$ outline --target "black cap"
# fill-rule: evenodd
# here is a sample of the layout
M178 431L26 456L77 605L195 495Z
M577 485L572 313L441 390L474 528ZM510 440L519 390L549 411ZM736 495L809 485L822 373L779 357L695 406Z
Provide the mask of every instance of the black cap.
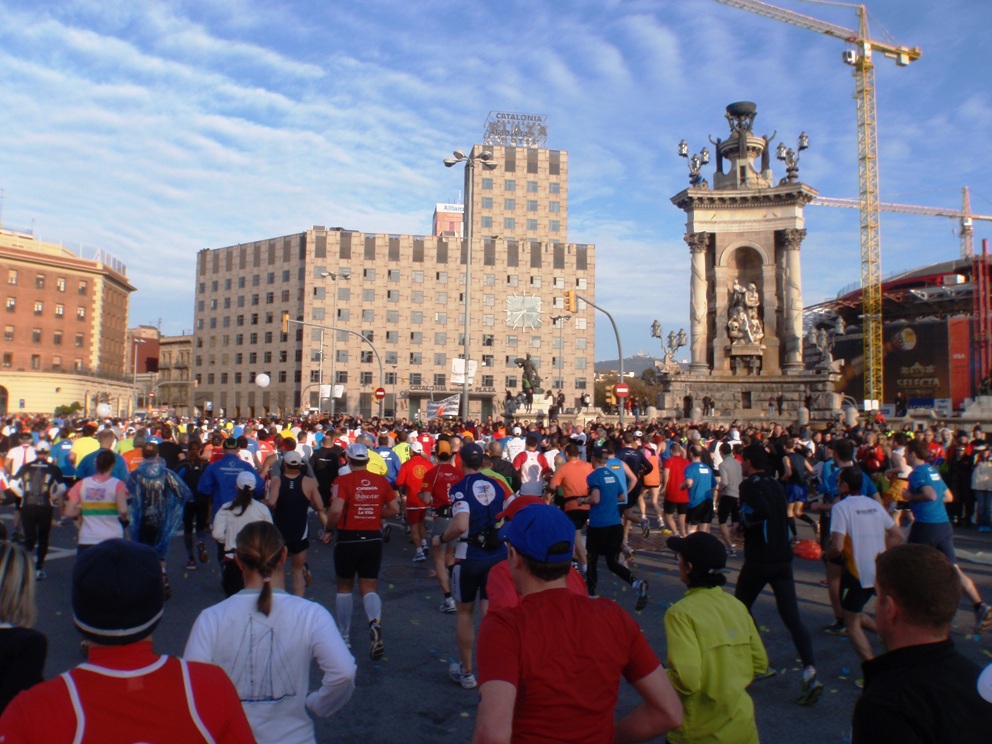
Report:
M464 465L473 469L477 469L481 468L483 464L484 454L482 447L473 442L462 446L458 453Z
M97 643L105 645L121 645L134 643L150 635L161 619L163 612L164 592L161 564L155 550L148 546L120 539L112 539L100 543L79 554L73 570L72 596L73 618L77 627L84 636Z
M686 537L670 537L667 541L668 548L681 555L694 567L701 570L718 571L725 568L727 556L726 549L719 539L708 533L697 531Z

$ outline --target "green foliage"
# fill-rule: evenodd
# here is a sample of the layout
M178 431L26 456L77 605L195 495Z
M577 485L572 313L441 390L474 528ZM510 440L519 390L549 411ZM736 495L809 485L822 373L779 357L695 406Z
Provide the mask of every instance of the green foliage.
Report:
M75 414L82 410L82 405L79 401L75 401L68 405L62 405L57 407L54 412L56 416L70 416Z

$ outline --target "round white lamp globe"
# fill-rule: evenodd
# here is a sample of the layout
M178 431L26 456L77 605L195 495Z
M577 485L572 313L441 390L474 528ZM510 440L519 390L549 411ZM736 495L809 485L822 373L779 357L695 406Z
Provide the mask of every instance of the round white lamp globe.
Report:
M270 384L271 381L270 376L264 373L261 373L256 376L256 384L261 388L267 388Z
M98 417L103 418L107 418L112 414L112 410L110 405L106 403L99 403L96 408L96 413Z

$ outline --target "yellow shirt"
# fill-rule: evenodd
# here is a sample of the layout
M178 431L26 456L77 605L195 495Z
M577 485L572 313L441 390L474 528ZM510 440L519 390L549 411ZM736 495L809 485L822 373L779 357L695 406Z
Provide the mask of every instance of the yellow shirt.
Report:
M688 589L684 598L668 609L664 619L668 650L667 675L683 703L684 715L682 726L668 734L668 741L674 744L686 742L705 742L713 744L759 744L752 701L745 689L755 675L768 667L768 658L755 624L744 605L732 595L716 587Z

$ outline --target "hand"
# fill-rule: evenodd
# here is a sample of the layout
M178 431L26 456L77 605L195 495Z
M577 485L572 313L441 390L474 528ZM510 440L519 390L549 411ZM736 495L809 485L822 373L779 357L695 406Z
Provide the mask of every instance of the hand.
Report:
M440 536L434 535L431 539L431 544L433 549L441 548L442 542Z
M321 542L324 544L330 544L332 540L333 536L332 531L328 530L324 530L322 535L320 537Z

